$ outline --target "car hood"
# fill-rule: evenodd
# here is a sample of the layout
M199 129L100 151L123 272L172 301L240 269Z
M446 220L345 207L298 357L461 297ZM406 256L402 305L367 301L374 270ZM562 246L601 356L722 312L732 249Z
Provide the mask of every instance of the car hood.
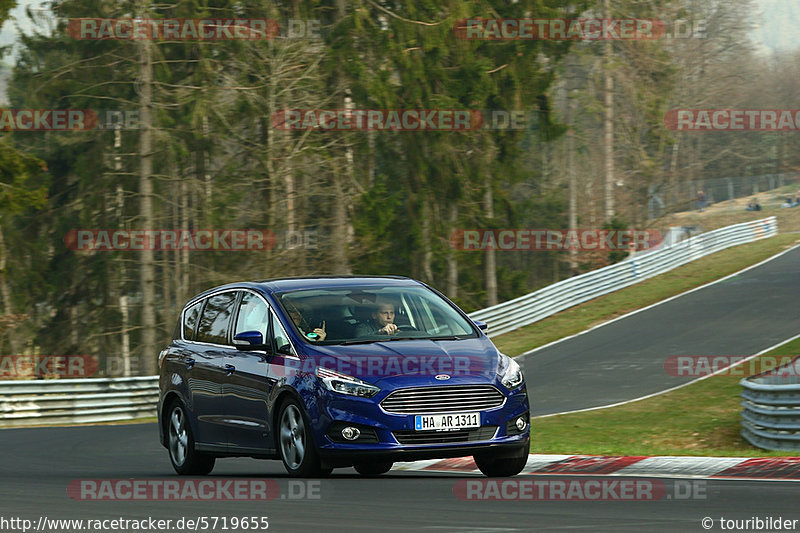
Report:
M446 380L453 377L455 382L460 381L464 378L482 377L490 380L495 378L499 355L494 345L484 337L473 339L449 340L411 340L376 342L367 344L315 346L315 354L311 355L317 365L358 378L373 385L386 378L401 376L408 378L419 377L421 381Z

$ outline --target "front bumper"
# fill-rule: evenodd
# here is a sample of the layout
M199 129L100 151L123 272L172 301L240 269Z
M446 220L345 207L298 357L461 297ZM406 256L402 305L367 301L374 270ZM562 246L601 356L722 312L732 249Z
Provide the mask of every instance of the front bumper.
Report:
M461 430L461 435L451 432L414 432L414 416L386 413L379 405L379 400L347 397L337 394L325 394L320 405L319 416L312 421L315 438L322 460L330 466L348 466L363 460L388 461L395 462L468 456L485 453L499 458L518 456L523 448L527 451L530 445L530 423L521 432L512 430L513 421L522 416L529 420L529 401L524 386L507 394L505 402L499 407L481 411L481 427L473 430ZM346 442L340 436L341 427L351 425L361 430L361 435L356 441Z
M320 456L322 461L331 467L340 467L349 466L359 461L376 461L407 462L432 459L440 459L487 454L497 458L515 457L519 455L523 449L528 450L530 446L530 438L529 433L500 442L491 442L438 446L405 447L392 449L364 449L358 450L330 449L320 450Z

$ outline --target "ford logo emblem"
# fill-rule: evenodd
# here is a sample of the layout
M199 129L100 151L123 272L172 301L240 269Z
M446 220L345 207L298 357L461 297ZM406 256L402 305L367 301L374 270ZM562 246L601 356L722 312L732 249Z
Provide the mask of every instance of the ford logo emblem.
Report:
M436 380L440 380L442 381L451 379L450 378L450 376L446 374L438 374L440 375L436 375L435 378Z

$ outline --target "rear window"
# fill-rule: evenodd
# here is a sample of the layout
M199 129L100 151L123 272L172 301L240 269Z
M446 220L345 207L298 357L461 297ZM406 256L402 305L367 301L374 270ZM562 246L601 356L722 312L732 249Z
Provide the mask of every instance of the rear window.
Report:
M204 300L201 300L190 307L184 312L183 333L183 338L190 341L194 339L197 324Z
M197 337L197 342L202 342L218 344L228 344L227 333L230 320L235 308L236 292L227 292L208 298L207 303L203 310L199 323Z

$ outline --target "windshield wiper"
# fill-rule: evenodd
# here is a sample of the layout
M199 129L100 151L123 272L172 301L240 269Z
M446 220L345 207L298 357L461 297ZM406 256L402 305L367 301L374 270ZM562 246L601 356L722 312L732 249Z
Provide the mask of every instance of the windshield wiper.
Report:
M385 336L387 337L368 339L356 339L344 341L336 344L344 345L365 344L369 343L382 342L394 341L403 340L428 340L421 337L401 337Z
M347 340L335 344L342 345L346 345L365 344L377 342L380 342L380 339L355 339L351 340Z
M451 336L429 337L389 337L373 339L357 339L344 341L336 344L343 345L366 344L370 343L396 341L411 340L427 340L431 341L454 340L463 340L463 337L452 335Z

